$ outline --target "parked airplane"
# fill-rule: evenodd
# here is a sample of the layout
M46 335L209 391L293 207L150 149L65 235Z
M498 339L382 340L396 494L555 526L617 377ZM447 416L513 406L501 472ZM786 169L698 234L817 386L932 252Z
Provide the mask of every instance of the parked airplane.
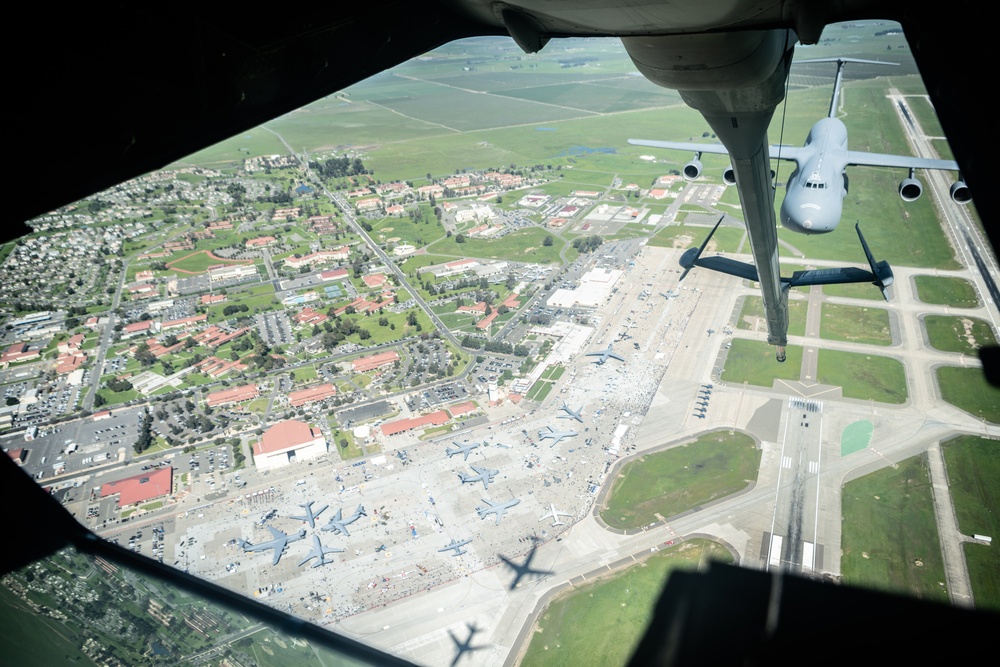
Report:
M554 573L548 570L534 569L529 566L538 548L537 544L529 552L523 564L516 563L500 554L497 555L503 562L515 572L515 577L509 587L510 590L516 589L523 577L528 576L543 577Z
M460 541L453 539L449 544L437 550L440 552L444 552L450 550L454 550L453 556L459 556L468 552L460 547L472 542L472 538L471 538Z
M313 548L305 558L297 564L301 566L313 558L318 559L312 565L313 568L319 567L333 561L326 561L326 554L345 552L344 548L329 548L325 547L321 544L319 536L313 534Z
M550 447L553 447L565 438L573 437L579 434L575 431L557 431L547 425L547 430L543 429L538 432L539 439L549 439L553 441Z
M569 512L565 512L557 510L554 504L550 504L550 512L543 515L539 520L543 520L550 517L553 521L552 526L565 525L565 522L559 520L558 516L564 516L572 518L574 515Z
M558 416L559 418L570 419L574 419L579 422L583 424L582 414L581 416L583 405L578 409L574 411L565 403L560 408L566 413Z
M707 417L706 416L703 412L701 413L696 413L692 416L695 416L701 419L705 419Z
M346 536L351 536L346 526L354 522L361 516L367 516L365 511L363 505L359 505L353 514L345 520L342 516L342 508L337 510L335 516L321 529L327 531L332 531L336 534L342 534Z
M386 551L387 548L385 544L382 544L374 550L377 553Z
M474 443L476 442L461 444L456 441L453 441L457 448L457 449L446 448L446 453L450 459L453 455L462 454L467 462L468 457L472 450L480 447L483 443Z
M467 483L480 481L484 484L484 489L488 489L488 485L500 471L496 469L482 468L475 466L470 466L477 475L469 475L462 473L458 473L462 482Z
M520 502L520 500L516 498L500 503L494 503L484 498L482 500L487 506L477 506L476 510L480 518L484 518L491 514L496 516L495 525L499 524L506 511Z
M612 345L609 343L608 347L602 350L588 353L584 356L593 357L598 357L595 363L598 365L602 365L610 358L625 362L623 357L613 352Z
M272 565L276 565L279 561L288 544L305 538L306 531L303 527L297 534L291 535L285 533L271 526L266 526L272 535L273 539L265 542L254 544L242 539L238 541L239 546L246 552L250 552L265 551L271 548L274 552Z
M314 501L299 505L305 510L305 516L289 516L290 519L298 520L306 522L309 524L310 528L315 528L315 520L324 510L328 508L328 505L325 505L317 511L313 512L311 508L314 503Z
M463 655L478 650L489 647L487 645L475 646L471 646L471 642L475 634L480 631L473 623L465 623L469 631L469 635L466 640L460 641L455 635L449 627L448 632L449 635L455 645L456 650L456 654L450 666L455 667Z

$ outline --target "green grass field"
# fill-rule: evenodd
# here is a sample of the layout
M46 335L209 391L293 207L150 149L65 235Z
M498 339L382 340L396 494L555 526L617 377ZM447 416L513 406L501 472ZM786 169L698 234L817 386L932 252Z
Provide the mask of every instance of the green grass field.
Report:
M166 258L168 267L170 271L191 274L198 274L207 271L208 267L218 265L238 265L249 264L252 262L246 261L236 261L212 256L206 251L198 251L194 252L186 251L181 251L170 258Z
M707 226L683 225L668 225L650 238L648 244L652 246L671 248L687 248L701 246L711 229ZM732 253L736 252L745 235L745 229L734 227L720 227L713 236L711 241L705 251L706 255L711 253L720 252Z
M934 511L931 484L924 454L901 461L897 469L887 468L870 474L844 485L842 503L841 569L844 583L911 595L921 598L947 602L948 594L944 584L944 569Z
M771 387L775 380L800 380L801 371L802 347L790 344L786 349L786 362L778 363L775 359L775 348L762 341L735 338L727 355L721 379L727 382L741 383L746 382L757 386Z
M621 529L635 529L657 520L657 515L667 518L692 509L746 488L747 484L756 480L761 453L750 436L739 432L730 435L728 431L718 431L704 435L692 442L660 452L642 457L623 466L605 502L601 517L609 526Z
M936 369L937 382L943 400L981 419L994 423L1000 423L1000 391L988 384L981 369L973 367L942 366Z
M936 349L948 352L956 352L968 355L975 356L980 348L987 345L996 345L996 341L989 323L978 318L955 316L926 315L923 319L924 325L930 345Z
M541 403L546 398L553 388L553 383L540 379L534 383L527 393L525 398Z
M879 302L883 301L880 291L875 287L868 283L847 283L849 284L831 285L826 285L822 286L823 293L828 296L869 300Z
M960 531L966 535L980 534L993 536L1000 535L1000 489L995 482L1000 476L1000 441L973 436L959 436L942 443L950 490ZM967 543L964 545L976 608L1000 610L1000 552L992 546Z
M0 622L6 630L0 634L0 654L4 663L12 665L96 665L79 648L84 640L84 634L53 619L34 614L29 606L5 587L0 585Z
M817 380L821 383L842 387L842 393L845 398L850 398L896 404L905 403L908 397L904 365L896 359L881 356L819 349Z
M763 301L760 296L748 295L744 299L742 308L737 323L737 328L754 331L766 331L767 326L764 317ZM789 317L788 335L803 336L805 332L805 327L808 308L808 301L796 299L789 299L788 303Z
M464 256L546 264L559 261L559 252L567 244L558 238L554 238L553 246L543 246L543 240L552 234L542 228L528 228L517 230L497 239L487 239L469 238L463 243L457 243L455 236L443 239L429 246L434 253L450 254L454 257ZM571 248L566 251L567 258L571 261L577 257L577 251Z
M647 626L661 591L670 573L675 570L691 570L701 567L709 560L732 564L732 556L721 544L702 539L694 539L653 554L628 569L613 573L591 583L570 589L552 600L541 614L530 644L520 665L524 667L613 667L626 664Z
M885 309L824 303L822 307L820 337L824 339L887 346L892 344L892 338L889 326L889 312Z
M925 303L939 305L945 305L958 308L973 308L978 307L980 303L974 287L969 281L961 278L936 276L919 275L914 278L918 298Z
M548 367L539 378L546 380L557 381L563 374L565 370L565 367L557 364Z

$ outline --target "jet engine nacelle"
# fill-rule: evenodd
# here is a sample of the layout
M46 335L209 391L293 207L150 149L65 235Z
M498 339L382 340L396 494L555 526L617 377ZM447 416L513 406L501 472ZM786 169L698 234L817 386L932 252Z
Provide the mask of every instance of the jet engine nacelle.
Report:
M952 200L957 203L962 204L968 204L972 199L971 191L963 180L959 180L951 186L949 192Z
M723 173L723 180L726 185L735 185L736 183L735 174L733 169L730 165Z
M703 167L699 155L694 158L683 167L683 175L686 180L694 180L700 176Z
M914 177L910 176L901 181L898 188L899 195L903 201L910 202L917 200L922 195L922 185L920 181Z

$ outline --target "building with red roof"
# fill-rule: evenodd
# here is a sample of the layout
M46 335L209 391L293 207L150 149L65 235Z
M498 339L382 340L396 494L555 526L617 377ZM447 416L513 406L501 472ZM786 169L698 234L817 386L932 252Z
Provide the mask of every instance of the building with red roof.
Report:
M451 418L447 412L443 410L439 410L425 415L397 420L391 422L383 423L380 428L384 436L390 436L426 426L439 426L448 422Z
M366 275L361 278L367 287L372 288L380 287L388 280L384 274L379 273L377 274Z
M393 363L400 359L399 354L395 351L388 351L366 357L359 358L352 361L352 368L354 372L366 372L370 370L374 370Z
M453 418L456 417L473 412L478 408L473 401L469 401L452 406L447 410Z
M172 467L167 467L103 484L101 488L101 498L119 493L118 506L124 507L144 502L163 496L169 495L172 491Z
M307 460L316 458L326 453L326 441L321 431L297 420L287 420L271 426L253 447L254 462L258 469L265 470L279 467L298 460Z
M209 407L217 407L247 401L256 398L259 394L259 388L255 383L234 388L209 393L206 400Z
M296 407L314 402L323 401L336 395L336 388L329 382L289 393L288 398L291 406Z

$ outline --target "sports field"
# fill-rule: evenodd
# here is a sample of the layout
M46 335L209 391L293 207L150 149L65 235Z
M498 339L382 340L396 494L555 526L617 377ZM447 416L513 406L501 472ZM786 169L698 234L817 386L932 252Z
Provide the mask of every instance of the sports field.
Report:
M612 489L605 501L601 517L609 526L625 530L638 528L662 518L667 518L695 508L744 489L756 480L761 453L752 437L740 432L716 431L702 436L691 442L659 452L643 456L624 465L613 483Z
M705 539L694 539L653 554L630 568L610 574L592 583L569 589L549 603L541 615L526 653L520 664L524 667L611 667L627 664L631 654L646 629L661 591L670 573L676 569L690 570L702 567L709 560L732 563L732 556L722 545Z
M210 266L221 265L235 265L252 264L254 260L232 260L216 256L210 251L205 250L181 255L175 259L171 259L167 264L168 269L185 274L197 274L204 273Z

